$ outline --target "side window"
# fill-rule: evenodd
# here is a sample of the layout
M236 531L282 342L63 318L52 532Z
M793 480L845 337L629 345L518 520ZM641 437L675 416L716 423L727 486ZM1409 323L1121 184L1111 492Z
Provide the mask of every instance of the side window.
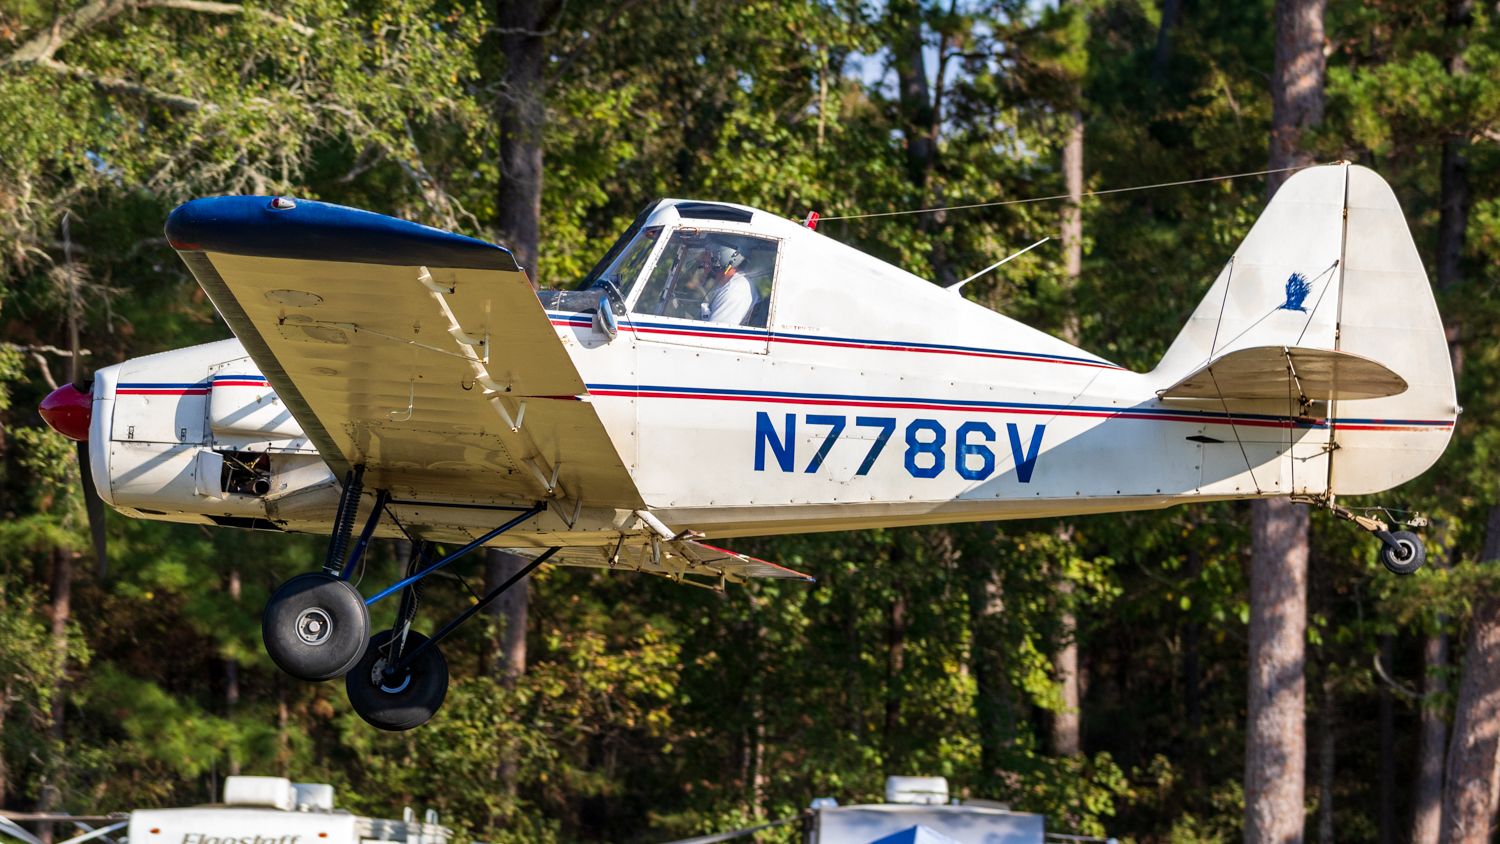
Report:
M766 327L777 260L778 240L750 235L685 228L674 232L662 252L633 307L633 313L726 324Z

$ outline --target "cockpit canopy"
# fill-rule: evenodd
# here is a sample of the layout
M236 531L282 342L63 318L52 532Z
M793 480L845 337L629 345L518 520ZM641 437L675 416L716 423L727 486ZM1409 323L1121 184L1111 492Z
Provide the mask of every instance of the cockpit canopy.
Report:
M709 203L676 203L679 222L651 224L662 204L659 200L646 208L583 281L582 289L603 289L615 303L618 311L647 316L763 328L767 326L781 239L744 231L752 213L734 206Z

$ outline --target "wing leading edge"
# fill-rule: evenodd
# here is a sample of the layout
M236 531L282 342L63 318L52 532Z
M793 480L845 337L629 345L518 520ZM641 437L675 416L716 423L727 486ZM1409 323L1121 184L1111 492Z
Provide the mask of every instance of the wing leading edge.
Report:
M363 463L366 487L390 489L397 497L466 501L586 497L592 506L640 507L638 492L569 355L510 251L483 241L372 213L318 202L267 197L218 197L192 201L174 210L165 228L170 241L281 398L337 473Z

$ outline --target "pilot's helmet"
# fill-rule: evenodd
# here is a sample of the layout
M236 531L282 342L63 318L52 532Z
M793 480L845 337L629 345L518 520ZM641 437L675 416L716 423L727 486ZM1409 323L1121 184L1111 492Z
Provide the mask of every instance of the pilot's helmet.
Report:
M711 259L713 268L720 273L738 267L744 260L743 254L732 246L726 244L713 247L710 250Z

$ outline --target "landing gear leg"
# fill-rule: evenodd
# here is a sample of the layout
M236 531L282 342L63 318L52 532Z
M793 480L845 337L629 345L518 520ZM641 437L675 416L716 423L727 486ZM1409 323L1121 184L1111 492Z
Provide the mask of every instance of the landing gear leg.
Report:
M369 724L385 731L404 731L425 723L436 713L445 699L448 685L448 669L445 657L428 638L410 629L420 602L423 581L418 580L403 588L396 618L391 629L376 633L370 640L361 661L345 676L346 694L354 711ZM408 576L424 567L429 560L426 543L417 543L407 569Z
M430 639L410 630L410 618L407 612L407 595L403 595L403 608L393 629L376 634L371 640L361 662L345 676L346 692L352 707L366 722L380 729L391 731L407 730L423 724L435 714L445 698L448 679L447 664L437 644L466 621L494 602L505 592L554 555L559 549L553 548L539 555L521 570L446 623Z
M1312 502L1323 507L1339 518L1352 522L1373 535L1382 543L1379 552L1381 562L1391 572L1400 575L1410 575L1420 569L1426 560L1425 545L1416 533L1406 530L1392 531L1388 523L1372 516L1358 513L1328 500ZM1427 523L1419 517L1407 522L1414 527Z
M263 643L273 662L286 673L301 680L322 681L341 676L352 668L363 655L369 636L369 615L364 601L346 577L371 537L387 497L383 491L377 496L375 509L361 534L360 543L346 565L345 556L361 497L364 467L359 465L346 477L323 570L295 576L278 587L264 609L262 619Z

